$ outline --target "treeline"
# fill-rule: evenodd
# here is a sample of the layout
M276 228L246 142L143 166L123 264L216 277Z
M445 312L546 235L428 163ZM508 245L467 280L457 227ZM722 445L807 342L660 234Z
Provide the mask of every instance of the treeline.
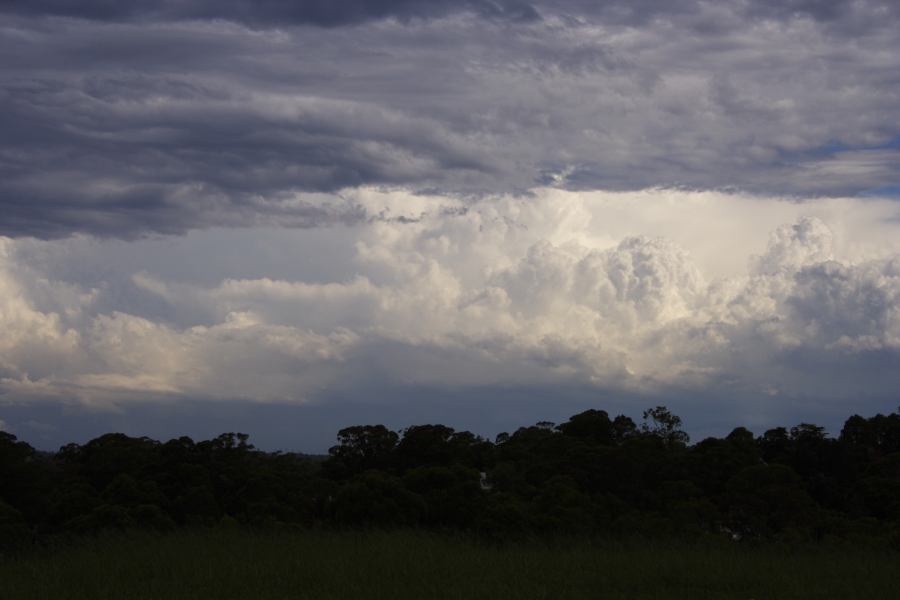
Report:
M646 411L640 425L623 415L612 418L603 410L588 410L557 426L545 421L490 440L440 425L413 426L397 433L379 424L342 429L327 458L257 450L244 434L228 433L200 443L183 436L163 443L111 432L82 445L68 444L55 453L42 453L8 433L0 433L0 550L45 543L77 535L113 530L243 526L258 528L385 528L406 527L465 532L502 539L546 535L688 537L719 536L743 542L767 541L812 542L839 540L900 550L900 414L849 417L837 438L829 437L822 427L804 423L791 428L774 428L757 437L741 426L723 438L707 438L691 446L678 418L662 406Z

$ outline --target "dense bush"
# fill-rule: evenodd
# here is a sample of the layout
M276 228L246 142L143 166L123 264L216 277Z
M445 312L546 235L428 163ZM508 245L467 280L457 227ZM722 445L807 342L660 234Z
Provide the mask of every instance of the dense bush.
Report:
M552 535L680 537L724 537L744 541L797 541L844 540L875 545L900 547L900 414L850 417L837 439L812 424L772 429L757 437L744 428L690 445L679 418L660 406L645 412L643 423L589 409L558 426L544 422L500 436L493 442L441 425L420 425L396 433L380 425L341 429L327 458L259 451L242 434L228 433L200 443L184 437L164 442L109 433L82 445L68 444L55 453L41 453L7 433L0 433L0 552L60 537L109 531L137 529L164 531L236 523L262 529L291 527L370 528L416 527L465 532L496 538Z

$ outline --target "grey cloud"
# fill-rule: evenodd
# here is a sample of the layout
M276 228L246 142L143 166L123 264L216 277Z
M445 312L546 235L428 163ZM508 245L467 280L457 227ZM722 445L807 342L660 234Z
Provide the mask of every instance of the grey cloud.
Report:
M850 151L839 151L825 158L812 158L801 165L801 169L795 173L795 180L801 183L810 190L819 190L822 194L841 187L845 181L854 179L867 181L871 190L898 184L900 169L900 148L879 148Z
M10 4L0 36L0 84L0 235L56 237L78 232L129 237L152 233L180 233L194 228L275 224L300 228L377 218L339 200L340 190L370 185L475 197L499 193L529 193L536 184L573 189L630 190L662 186L704 189L728 187L784 195L849 195L896 186L900 80L894 10L869 1L833 10L828 3L796 3L784 11L774 3L573 3L539 6L543 20L488 19L426 3L345 5L351 27L278 27L280 10L313 10L319 4L261 4L261 30L207 17L185 21L165 2L145 14L130 4L82 4L84 19L42 18L62 11L63 3ZM427 9L434 19L367 20L369 16ZM335 203L306 204L296 198L302 192L335 192ZM213 4L178 3L201 16ZM227 2L221 10L238 15L253 12Z
M874 351L892 348L895 354L900 351L898 326L900 319L900 258L889 261L872 263L852 269L837 262L827 262L804 268L795 276L796 288L787 301L797 328L809 332L817 345L849 351Z
M391 17L403 20L441 16L454 12L467 10L488 18L527 20L538 18L538 13L529 3L519 0L342 0L338 2L331 0L185 0L165 0L110 2L106 0L87 0L79 2L69 2L65 0L2 0L0 9L20 14L63 16L97 20L122 21L202 19L224 19L256 26L278 26L306 24L328 27L332 27Z
M716 9L722 3L697 0L670 2L659 0L606 0L599 2L584 0L567 0L528 2L521 0L346 0L337 3L324 0L281 1L277 0L198 0L180 1L164 0L113 2L102 0L87 0L75 3L62 0L1 0L0 10L16 14L62 16L105 21L167 21L187 19L222 19L258 26L307 24L328 27L356 24L374 19L395 18L403 21L415 18L439 17L461 11L470 11L482 17L510 20L532 20L540 18L540 14L557 12L581 18L588 16L612 23L642 24L654 19L689 17L701 12L705 14L699 25L708 27L715 21L711 17L717 14L721 19L725 12ZM782 19L800 15L831 22L863 12L859 9L879 10L882 15L897 13L892 2L877 0L849 3L838 0L758 0L745 3L729 2L743 17Z
M326 190L373 183L401 185L425 181L436 171L490 171L489 162L477 163L477 150L468 155L455 134L427 121L352 102L246 96L233 98L196 89L187 97L134 81L123 98L121 81L92 80L82 89L57 90L9 89L6 98L9 111L0 123L8 133L0 195L5 211L0 234L53 236L81 230L103 235L128 235L136 231L179 233L198 225L250 225L268 221L302 227L369 218L358 207L332 203L315 207L291 198L293 190ZM46 125L47 112L65 112L70 122L55 130L36 131L33 124ZM144 101L155 94L160 103Z

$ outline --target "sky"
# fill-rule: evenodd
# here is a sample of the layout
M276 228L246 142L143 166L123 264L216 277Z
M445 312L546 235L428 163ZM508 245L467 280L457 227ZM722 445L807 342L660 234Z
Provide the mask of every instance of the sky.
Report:
M487 436L544 420L559 422L589 407L639 418L645 408L663 404L681 416L695 441L743 425L759 433L770 427L815 421L836 434L846 416L897 410L900 392L900 4L886 0L555 1L445 0L149 0L145 2L0 0L0 428L46 450L113 431L164 439L244 430L259 447L320 453L333 444L338 428L368 422L399 428L436 421Z

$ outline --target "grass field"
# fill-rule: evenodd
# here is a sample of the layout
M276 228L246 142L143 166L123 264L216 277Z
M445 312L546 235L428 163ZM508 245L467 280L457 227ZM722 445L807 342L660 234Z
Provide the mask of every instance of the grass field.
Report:
M109 538L89 541L53 551L0 561L0 596L3 600L36 599L118 599L355 599L533 599L594 598L627 599L724 599L863 598L868 600L897 598L900 588L900 555L870 552L843 552L832 549L790 551L782 549L648 543L608 544L566 543L491 546L454 538L412 533L306 533L265 535L219 532Z

